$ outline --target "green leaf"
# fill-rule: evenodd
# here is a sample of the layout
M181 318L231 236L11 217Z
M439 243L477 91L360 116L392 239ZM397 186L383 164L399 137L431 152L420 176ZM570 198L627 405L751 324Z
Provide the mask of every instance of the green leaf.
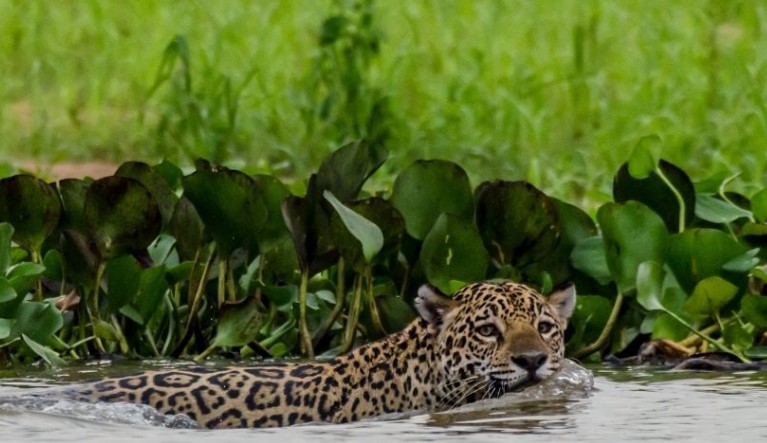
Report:
M714 223L729 223L740 218L749 218L752 216L751 212L743 209L723 200L716 198L712 195L706 194L697 194L696 198L695 215L700 219Z
M758 255L761 249L757 248L754 248L739 256L734 258L723 265L722 268L727 271L738 272L748 272L760 262Z
M756 220L761 223L767 223L767 189L763 189L753 195L750 201L751 203L751 209Z
M739 321L733 321L723 325L722 336L726 344L730 345L734 350L741 351L750 348L753 344L753 334L744 324Z
M767 359L767 346L754 346L749 348L744 351L744 355L749 358L756 359Z
M476 222L486 249L498 264L508 264L520 268L544 260L552 254L558 244L560 233L557 210L552 200L542 192L527 182L494 181L481 184L476 191L477 197Z
M0 318L0 340L8 338L11 334L15 320L11 319Z
M612 310L612 302L606 298L601 296L581 295L579 294L576 301L576 306L571 321L574 328L574 333L570 343L568 343L568 347L580 348L593 342L598 338L605 326Z
M256 238L259 230L267 219L267 210L262 196L255 182L247 175L241 172L227 169L212 171L201 169L183 178L184 195L191 201L217 245L222 256L229 257L236 248L246 246L256 246Z
M583 272L587 275L596 280L599 284L604 285L613 280L609 269L607 263L604 240L601 236L594 236L581 241L576 244L571 254L571 260L573 267Z
M106 309L107 313L113 313L119 310L123 306L132 301L138 291L140 280L141 267L137 261L133 256L128 255L111 260L106 267L105 274L108 287L106 298Z
M263 287L263 294L268 298L270 302L275 304L279 308L284 311L289 310L293 302L298 300L298 289L296 285L282 286L273 286L267 285Z
M637 271L640 264L647 261L664 262L668 236L665 224L658 215L646 206L635 201L629 201L624 204L608 203L598 209L597 218L603 233L608 268L620 291L625 293L635 288Z
M87 190L83 213L86 224L95 236L102 259L108 259L146 248L159 234L161 226L161 217L158 206L147 188L134 179L117 176L113 176L94 181Z
M752 324L760 328L767 329L767 296L764 296L746 293L741 300L741 312L743 317Z
M683 323L679 322L677 318L667 313L663 313L658 316L653 323L652 334L652 339L664 339L676 341L682 340L689 335L690 331L689 327Z
M151 194L154 202L156 203L161 215L163 225L168 225L171 219L178 198L173 191L169 183L163 175L154 168L144 163L135 161L129 161L120 165L114 175L131 178L142 184Z
M0 275L6 275L7 269L11 262L11 253L13 233L14 231L13 226L8 223L4 222L0 224Z
M57 353L47 346L43 345L26 335L22 334L22 337L24 341L31 350L39 356L51 366L58 367L66 365L66 363Z
M329 191L342 202L347 202L357 197L364 183L384 162L388 156L388 151L381 146L372 144L364 140L349 143L337 149L326 158L319 167L317 174L317 186L323 191Z
M436 221L432 229L424 240L420 255L420 260L427 278L430 282L444 292L449 292L450 280L475 281L485 279L488 263L488 256L476 227L473 223L455 215L442 214Z
M62 180L56 183L62 204L62 211L60 225L60 229L73 229L82 232L87 231L87 227L84 217L84 208L87 191L92 181L71 178Z
M63 319L61 313L56 307L49 303L45 302L38 302L24 301L19 305L16 315L16 322L11 336L17 337L21 335L26 335L33 340L37 342L47 344L52 338L53 334L60 330L63 325Z
M145 269L141 271L139 288L133 303L144 321L144 326L148 325L151 320L157 313L161 305L164 296L169 289L168 283L165 276L167 268L163 265Z
M662 303L663 291L664 272L662 266L656 262L648 261L640 264L637 270L636 277L637 301L640 305L649 311L666 311Z
M689 225L693 220L695 212L695 193L693 184L685 172L678 167L668 162L661 160L656 170L650 173L649 177L642 179L637 179L630 174L628 164L624 164L619 170L614 179L613 186L613 194L615 202L622 203L633 200L643 203L662 218L669 232L679 232L680 215L684 215L684 226ZM684 206L683 214L680 205L680 196Z
M205 225L199 215L194 205L188 198L182 197L176 205L171 221L171 231L176 241L176 247L182 260L193 260L196 254L210 238L206 238Z
M390 294L386 294L375 298L376 305L379 311L383 325L385 331L399 331L409 324L412 320L416 318L416 314L411 305L398 296Z
M39 264L28 262L23 262L9 268L7 276L10 284L18 294L24 294L32 289L45 271L45 267Z
M0 276L0 303L7 302L13 300L17 297L17 293L11 284L6 278Z
M686 292L691 293L699 281L709 277L718 275L722 272L724 265L734 259L743 255L748 251L747 247L737 242L731 237L723 232L711 229L688 229L684 233L672 235L669 242L667 258L667 263L680 285Z
M324 191L323 196L333 207L350 233L358 240L361 245L364 257L369 264L375 255L380 251L383 246L384 242L383 234L380 228L373 223L342 204L330 191Z
M44 241L56 227L58 224L61 212L61 203L55 190L45 182L31 175L22 174L0 180L0 222L8 222L14 226L13 240L28 252L39 252Z
M474 213L474 203L468 176L462 168L454 163L442 160L419 160L409 166L396 177L390 201L404 217L407 234L419 240L423 240L431 230L438 217L443 213L470 219Z
M692 314L712 318L716 317L721 309L736 296L738 292L738 287L718 276L714 276L702 280L697 284L691 296L685 303L684 308Z
M637 179L646 179L657 167L657 163L652 154L652 148L657 148L661 143L660 138L656 135L650 135L641 138L634 148L628 162L628 169L631 176Z
M221 308L220 316L215 337L214 336L213 344L218 347L222 347L243 346L255 340L262 325L262 316L258 309L258 305L257 300L253 297L249 297L237 302L226 302Z

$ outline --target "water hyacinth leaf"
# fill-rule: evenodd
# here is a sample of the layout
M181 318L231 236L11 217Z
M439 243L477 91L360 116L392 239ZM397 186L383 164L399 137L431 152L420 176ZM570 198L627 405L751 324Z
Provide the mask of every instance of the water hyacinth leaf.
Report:
M382 230L384 241L381 251L377 255L377 259L385 258L399 252L401 243L403 239L405 231L405 227L404 220L399 212L389 201L379 197L373 197L348 203L347 206L363 217L372 222Z
M41 245L58 224L61 211L61 203L55 190L45 182L33 176L25 174L21 174L0 180L0 222L7 222L14 226L13 240L28 252L39 252Z
M298 300L298 287L294 285L286 286L273 286L267 285L262 288L264 294L268 300L282 310L289 310L293 303Z
M185 197L181 197L177 203L171 221L171 231L176 241L176 247L181 258L185 260L192 260L200 248L206 243L205 226L197 211L191 201Z
M481 184L477 190L476 222L486 249L489 251L495 262L501 265L510 264L518 268L542 260L551 254L558 244L560 232L557 211L551 199L527 182L515 181L494 181Z
M760 259L758 257L760 250L759 248L754 248L735 258L725 263L722 267L724 270L734 272L748 272L759 263Z
M384 163L388 156L388 151L380 145L373 145L364 140L349 143L337 149L324 160L317 172L317 186L323 191L329 191L342 202L347 202L357 197L365 181Z
M162 217L163 226L167 226L171 219L178 198L174 193L165 177L155 169L145 163L135 161L132 161L121 164L114 175L135 179L148 189L157 205Z
M15 320L12 319L0 318L0 340L6 339L6 338L10 337L11 333Z
M60 225L61 229L72 229L83 232L87 231L87 225L83 215L86 195L91 182L79 179L65 179L60 181L56 184L62 204L62 209Z
M12 239L14 230L12 225L6 222L2 222L0 225L0 275L5 275L7 269L11 262Z
M585 239L577 243L573 249L570 257L573 267L579 270L597 281L599 284L604 285L613 280L611 273L607 265L607 259L605 249L604 239L600 236L593 236Z
M4 301L0 302L0 318L14 318L19 305L24 301L24 297L17 294L19 294L5 277L0 276L0 287L4 296ZM25 292L22 294L26 294L26 290Z
M598 209L597 218L603 233L608 268L620 291L625 293L635 288L637 271L640 264L647 261L664 262L666 246L668 241L668 234L663 220L647 206L635 201L629 201L623 204L607 203Z
M281 182L272 176L264 175L256 175L252 177L256 188L261 195L267 212L267 216L259 230L258 240L262 250L266 246L272 242L278 242L282 239L288 237L289 233L285 225L281 212L281 206L283 201L291 194L288 188Z
M767 346L754 346L749 348L744 351L744 355L749 358L756 359L767 359Z
M63 319L59 310L52 304L45 302L39 302L23 301L19 306L15 314L15 322L12 336L17 337L23 334L29 337L39 343L48 344L54 335L63 325Z
M441 214L431 230L424 240L420 258L425 274L429 282L444 292L449 292L451 280L472 281L483 280L486 275L488 263L488 256L476 227L473 223L455 215Z
M166 265L162 265L142 270L138 290L132 302L132 304L143 320L143 325L147 325L156 314L161 305L164 296L170 287L165 277L167 269Z
M640 139L638 143L636 144L628 161L628 169L631 176L637 179L646 179L657 167L657 163L652 153L653 149L658 150L662 143L660 138L656 135L650 135Z
M767 223L767 189L762 189L753 195L750 201L751 205L751 209L753 213L755 219L760 223Z
M695 287L692 294L685 303L684 307L686 311L694 315L712 318L714 318L719 314L720 310L736 296L738 292L738 287L718 276L713 276L701 280Z
M108 288L105 299L106 304L105 308L107 313L114 313L133 299L138 291L140 280L141 268L134 256L126 255L114 259L108 262L105 272L107 287Z
M244 246L255 247L257 233L267 218L267 208L256 184L248 175L238 171L225 169L216 171L200 169L183 179L184 194L193 204L208 231L215 241L222 256L229 257L236 248Z
M767 297L765 296L746 293L741 300L741 314L748 322L760 328L767 328Z
M569 347L581 347L589 344L593 342L598 338L605 326L612 310L612 302L606 298L601 296L583 295L579 294L577 298L571 321L574 331Z
M623 164L614 178L613 185L613 194L615 202L622 203L634 200L641 202L651 209L662 218L669 232L680 232L680 213L684 216L683 225L687 226L692 222L695 212L695 192L693 184L685 172L671 163L661 160L656 170L650 173L648 177L643 179L637 179L630 174L628 164ZM680 206L680 198L685 207Z
M256 339L262 326L262 315L259 310L257 300L253 297L248 297L237 302L227 302L222 305L218 324L213 344L218 347L244 346Z
M455 215L470 220L474 212L474 203L468 176L462 168L454 163L442 160L417 160L399 174L395 180L390 201L402 215L404 219L407 233L415 239L423 240L431 230L436 220L442 213Z
M713 223L729 223L741 218L749 218L753 215L751 212L708 194L697 194L696 198L695 215L701 219Z
M547 255L524 269L526 275L538 282L548 274L553 285L557 285L571 279L572 268L571 255L576 244L597 234L597 228L591 217L583 211L572 205L551 197L555 208L559 225L560 236L556 247Z
M648 261L640 264L637 270L636 275L637 302L643 307L649 311L663 311L665 309L662 303L663 291L664 272L662 267L658 262Z
M108 259L128 253L145 249L159 234L161 226L161 215L157 204L146 187L134 179L117 176L111 176L94 181L87 190L84 208L84 216L86 223L94 235L102 259Z
M689 335L690 331L689 327L673 316L666 313L661 314L654 320L652 330L652 338L657 340L662 339L677 341L683 340L685 338Z
M17 297L17 293L8 280L4 277L0 277L0 303L4 303L13 300Z
M7 277L9 282L16 292L20 294L24 294L31 290L45 271L44 265L28 262L22 262L10 268L7 273Z
M416 316L415 311L410 304L398 296L390 294L385 294L375 298L376 305L381 315L381 319L385 331L389 332L400 331L410 323Z
M727 323L722 326L722 337L727 344L737 351L741 351L750 348L753 343L753 335L746 325L738 321L737 321Z
M744 245L739 243L723 232L718 230L697 228L687 230L680 234L675 234L670 237L667 259L667 263L682 288L690 294L697 284L703 279L720 274L725 264L747 252L748 248Z
M345 206L329 191L324 191L324 197L333 207L348 231L360 244L366 262L370 263L375 255L380 251L384 243L384 239L383 234L380 228L372 222Z
M38 342L26 335L22 335L22 339L29 348L51 366L56 367L64 366L66 363L56 352L49 347Z

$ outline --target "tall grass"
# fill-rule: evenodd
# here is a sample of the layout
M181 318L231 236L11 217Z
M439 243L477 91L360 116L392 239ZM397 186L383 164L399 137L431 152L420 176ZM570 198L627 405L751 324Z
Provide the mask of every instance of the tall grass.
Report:
M362 135L379 137L393 152L385 170L396 170L416 158L444 157L462 163L475 181L498 177L527 179L551 193L572 200L602 200L610 185L609 177L643 135L656 134L662 139L662 155L700 178L717 171L742 172L742 189L766 180L767 155L767 3L744 0L658 1L565 0L553 2L489 0L465 1L374 2L345 0L260 2L220 0L188 2L143 1L139 2L4 0L0 10L0 157L16 161L20 154L45 161L88 158L157 160L165 155L177 161L197 156L303 177L326 153L345 140ZM337 41L322 40L333 17L347 18ZM166 52L176 36L183 36L189 56ZM158 83L163 62L169 75Z

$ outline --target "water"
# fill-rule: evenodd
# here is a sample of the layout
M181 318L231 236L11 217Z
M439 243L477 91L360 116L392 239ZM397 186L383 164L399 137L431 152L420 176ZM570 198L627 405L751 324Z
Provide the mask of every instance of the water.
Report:
M279 441L285 443L306 441L319 442L360 441L372 442L451 441L523 442L658 441L730 441L736 436L742 442L767 440L767 420L764 413L767 402L767 373L750 372L734 373L671 372L645 368L623 369L592 367L590 372L571 363L557 377L523 392L498 399L469 405L444 413L393 416L345 425L307 425L290 428L262 430L258 429L210 430L182 428L189 425L182 418L169 419L158 415L150 408L128 405L75 403L62 400L46 400L30 396L34 391L55 389L63 383L105 374L131 372L126 367L105 369L82 368L22 378L0 378L0 442L80 442L84 443L154 441L187 443L228 441L226 443ZM163 425L173 425L181 428L170 428Z

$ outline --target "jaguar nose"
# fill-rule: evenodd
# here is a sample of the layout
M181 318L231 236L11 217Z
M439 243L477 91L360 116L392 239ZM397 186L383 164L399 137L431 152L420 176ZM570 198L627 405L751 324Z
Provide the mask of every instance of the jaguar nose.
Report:
M542 352L528 352L517 355L511 357L512 361L518 366L532 374L538 370L546 361L548 357L546 353Z

